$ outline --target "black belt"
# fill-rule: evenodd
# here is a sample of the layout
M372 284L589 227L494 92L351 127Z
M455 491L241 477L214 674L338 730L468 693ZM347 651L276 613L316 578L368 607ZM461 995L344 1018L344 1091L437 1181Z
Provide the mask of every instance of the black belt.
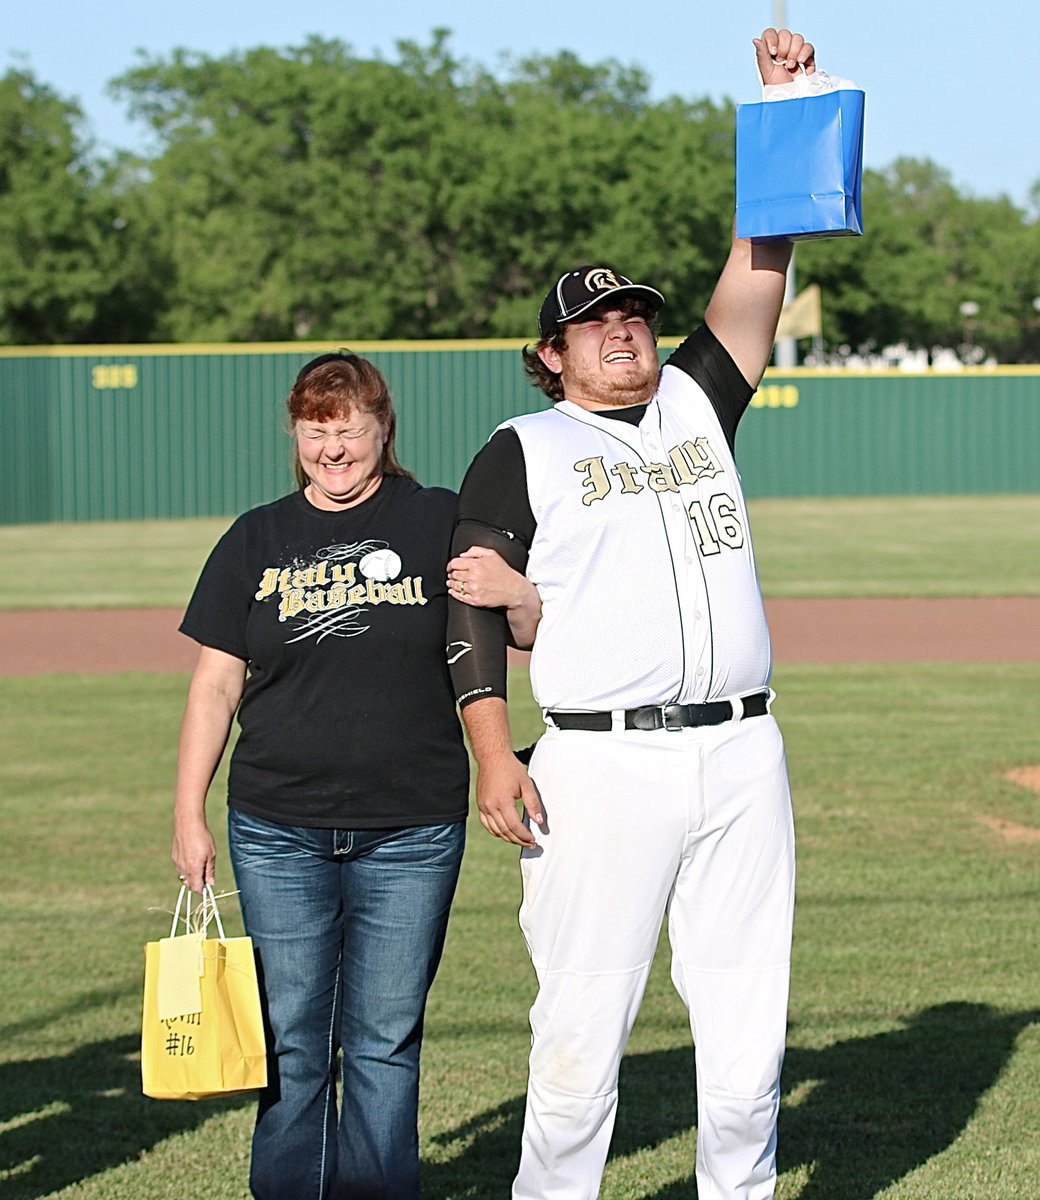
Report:
M720 701L698 704L650 706L624 711L624 729L629 730L651 731L661 729L673 731L681 728L718 725L731 720L764 715L768 712L770 692L763 691L729 701ZM613 728L613 714L609 712L561 712L550 711L545 714L558 730L609 731Z

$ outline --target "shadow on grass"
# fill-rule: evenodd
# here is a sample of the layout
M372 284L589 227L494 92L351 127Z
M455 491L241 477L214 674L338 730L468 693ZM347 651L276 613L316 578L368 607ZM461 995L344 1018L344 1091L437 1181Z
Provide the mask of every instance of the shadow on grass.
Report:
M926 1008L899 1030L841 1042L820 1051L790 1047L784 1069L785 1097L796 1091L799 1099L785 1103L781 1113L779 1166L781 1173L807 1163L813 1171L798 1200L868 1200L948 1147L970 1121L983 1094L994 1084L1013 1052L1017 1036L1027 1025L1040 1021L1040 1010L1003 1014L985 1005L960 1002ZM219 1111L255 1102L251 1095L200 1103L160 1102L141 1096L136 1037L126 1036L85 1046L68 1055L0 1065L0 1172L5 1200L35 1200L136 1157L171 1135L195 1129ZM695 1126L692 1049L684 1048L628 1056L623 1063L620 1106L610 1157L619 1158L656 1145ZM423 1165L424 1196L429 1200L507 1196L517 1162L524 1101L519 1095L434 1139L455 1152L450 1161ZM695 1191L689 1180L648 1191L643 1200L690 1200Z
M83 1046L69 1055L0 1064L0 1190L5 1200L34 1200L135 1158L169 1136L196 1128L222 1110L255 1103L255 1094L202 1102L171 1102L151 1100L141 1093L138 1037L125 1036Z
M841 1043L820 1051L790 1050L785 1064L784 1089L804 1084L809 1090L802 1102L781 1112L779 1163L781 1172L799 1164L817 1164L799 1200L867 1200L947 1148L971 1120L983 1094L992 1087L1013 1053L1017 1037L1025 1027L1040 1020L1040 1010L1004 1014L984 1004L953 1002L924 1009L901 1029Z
M784 1093L804 1092L798 1102L781 1107L779 1169L783 1173L803 1164L811 1166L811 1175L798 1200L868 1200L948 1147L968 1124L983 1094L994 1084L1012 1054L1018 1033L1040 1019L1040 1010L1007 1014L978 1003L956 1002L925 1009L899 1030L838 1043L819 1051L789 1047L784 1068ZM617 1159L656 1145L696 1125L692 1050L686 1048L628 1056L623 1062L618 1120L609 1156ZM518 1158L524 1101L519 1096L435 1138L439 1144L458 1148L449 1162L423 1165L425 1200L457 1200L508 1195ZM692 1178L646 1192L644 1200L691 1200L695 1193Z

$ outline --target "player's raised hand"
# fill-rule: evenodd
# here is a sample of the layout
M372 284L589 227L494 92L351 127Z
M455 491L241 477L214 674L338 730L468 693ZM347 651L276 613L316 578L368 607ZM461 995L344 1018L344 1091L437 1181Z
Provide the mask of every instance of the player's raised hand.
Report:
M787 84L804 68L806 75L815 72L815 53L813 44L805 41L802 35L785 29L777 30L770 27L764 30L760 37L753 39L758 70L764 85Z

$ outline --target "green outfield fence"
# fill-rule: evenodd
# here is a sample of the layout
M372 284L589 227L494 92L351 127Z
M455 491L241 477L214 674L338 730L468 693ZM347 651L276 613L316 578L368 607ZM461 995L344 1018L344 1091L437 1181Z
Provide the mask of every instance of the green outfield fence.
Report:
M313 355L340 347L327 343L281 343L262 345L153 345L0 348L0 404L4 418L0 457L0 524L84 520L111 520L232 514L280 495L291 487L283 400L300 365ZM769 371L739 432L737 455L749 496L1040 492L1040 367L921 372ZM371 358L387 375L400 413L399 457L426 483L457 487L469 460L496 424L512 414L542 408L544 398L524 381L520 366L520 341L355 343L348 347Z

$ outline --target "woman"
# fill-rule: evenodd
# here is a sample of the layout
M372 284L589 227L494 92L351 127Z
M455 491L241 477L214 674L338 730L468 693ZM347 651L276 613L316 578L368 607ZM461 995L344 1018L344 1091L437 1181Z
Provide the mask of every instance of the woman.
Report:
M469 771L445 660L446 566L456 511L454 492L420 486L398 462L394 451L395 415L384 377L366 360L347 353L322 355L303 366L287 400L299 491L240 516L215 547L200 578L180 629L202 644L181 727L172 855L181 877L195 892L214 881L215 846L205 819L206 794L237 714L242 729L229 766L229 844L245 925L256 946L272 1046L268 1087L261 1093L249 1180L256 1200L418 1196L417 1110L420 1042L426 997L437 967L463 849ZM501 580L511 576L517 616L537 597L528 583L497 561ZM337 1116L336 1059L342 1049L342 1097Z

